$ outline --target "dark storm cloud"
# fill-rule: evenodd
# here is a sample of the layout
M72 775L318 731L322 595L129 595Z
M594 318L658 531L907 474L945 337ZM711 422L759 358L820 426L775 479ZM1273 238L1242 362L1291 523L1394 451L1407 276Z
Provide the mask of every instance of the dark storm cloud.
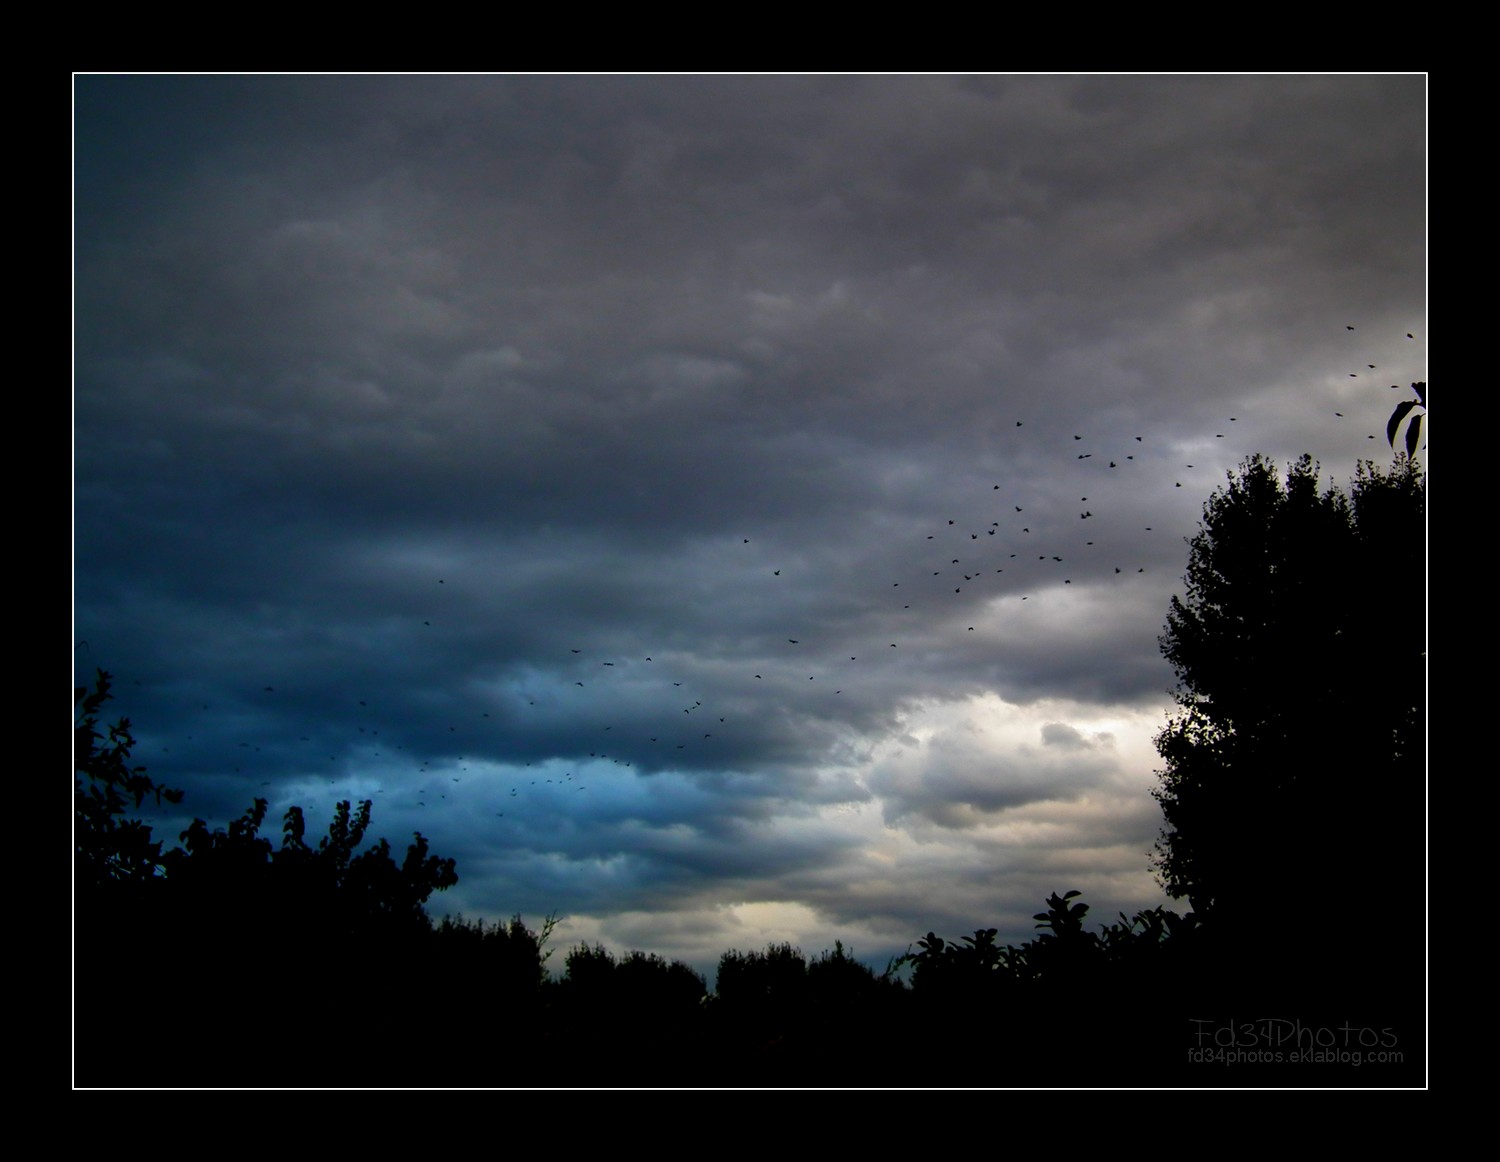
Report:
M990 898L1029 918L1050 852L1124 904L1148 894L1150 732L1172 682L1155 645L1204 498L1243 454L1317 452L1330 467L1378 452L1390 385L1424 377L1416 331L1423 313L1423 77L769 77L79 78L77 91L76 608L79 671L113 669L154 773L189 785L188 810L227 819L268 781L273 799L377 795L375 830L395 836L419 826L466 877L457 894L468 911L571 910L603 931L734 929L725 899L860 921L889 941L940 894L948 917ZM610 772L568 801L508 792L541 772ZM998 696L1025 725L975 737L949 712ZM1136 742L1112 753L1089 723L1125 716ZM1018 830L1012 817L1050 804L1063 814ZM915 729L924 740L899 764L890 750Z

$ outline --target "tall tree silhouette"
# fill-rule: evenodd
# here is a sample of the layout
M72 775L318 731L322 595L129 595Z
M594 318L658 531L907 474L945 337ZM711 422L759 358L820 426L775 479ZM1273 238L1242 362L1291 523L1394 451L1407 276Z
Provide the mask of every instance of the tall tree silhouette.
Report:
M1273 463L1255 456L1206 503L1200 531L1192 540L1185 595L1173 598L1161 647L1179 677L1178 712L1155 741L1166 766L1156 795L1167 819L1154 862L1164 888L1224 930L1257 928L1266 937L1290 907L1326 930L1337 912L1343 941L1361 924L1360 909L1390 938L1393 919L1420 947L1423 877L1425 642L1425 485L1417 466L1402 456L1388 473L1362 463L1349 494L1318 487L1318 466L1305 456L1289 469L1284 485Z

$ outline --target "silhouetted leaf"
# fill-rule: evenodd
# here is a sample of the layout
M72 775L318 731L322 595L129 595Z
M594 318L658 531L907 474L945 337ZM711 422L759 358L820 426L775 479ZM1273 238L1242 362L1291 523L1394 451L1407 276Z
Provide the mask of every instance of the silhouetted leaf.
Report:
M1388 422L1387 428L1388 442L1393 448L1397 432L1406 416L1415 408L1420 406L1419 401L1413 400L1408 400L1400 402L1393 412Z
M1407 430L1406 439L1406 446L1408 457L1415 457L1419 447L1421 432L1424 416L1420 415L1413 418Z

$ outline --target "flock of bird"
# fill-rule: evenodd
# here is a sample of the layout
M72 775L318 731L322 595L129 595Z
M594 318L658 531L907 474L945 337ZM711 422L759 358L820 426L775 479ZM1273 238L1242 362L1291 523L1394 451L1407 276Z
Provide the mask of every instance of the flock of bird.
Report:
M517 813L517 801L537 794L586 793L608 765L648 770L732 765L735 741L751 731L768 687L793 706L792 682L813 683L821 695L837 699L869 673L883 671L901 655L904 627L917 627L925 649L934 624L984 636L987 603L1001 598L1025 603L1071 585L1127 584L1148 568L1108 547L1122 542L1095 533L1112 516L1122 477L1149 468L1161 487L1161 458L1144 432L1124 436L1107 446L1079 433L1068 433L1052 484L1061 476L1077 483L1076 503L1064 519L1051 497L1038 503L999 481L961 505L968 513L941 514L925 529L913 529L910 564L863 594L866 610L885 608L891 629L878 637L862 631L852 639L815 624L787 624L774 649L760 640L727 683L722 663L707 678L693 660L663 646L622 655L585 642L558 647L557 656L541 661L552 681L533 681L445 723L452 744L381 741L380 723L398 717L368 698L350 700L348 719L361 720L353 736L331 744L323 737L323 775L313 776L314 739L304 734L294 755L281 746L264 760L267 767L293 763L304 777L282 783L289 796L304 795L312 778L338 789L337 796L358 795L375 769L393 804L430 810L450 804L504 819ZM773 586L802 584L797 559L777 562L756 535L734 534L745 578L760 572L770 608L778 608ZM532 746L533 760L506 764L522 777L500 777L474 757L521 735L547 739ZM475 777L474 768L485 770L486 795L448 794ZM424 630L442 627L449 607L440 601L419 620ZM437 576L432 587L451 600L458 587ZM258 693L266 701L278 698L277 687L267 683ZM822 703L808 713L836 717L837 709ZM237 747L260 752L263 747L245 739ZM1369 362L1353 378L1378 368ZM1215 468L1232 466L1216 455ZM432 757L411 757L418 747Z

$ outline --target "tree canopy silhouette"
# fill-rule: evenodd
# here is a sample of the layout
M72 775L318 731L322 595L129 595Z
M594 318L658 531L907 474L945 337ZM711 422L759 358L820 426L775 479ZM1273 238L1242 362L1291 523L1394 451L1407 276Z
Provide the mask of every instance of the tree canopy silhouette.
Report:
M102 727L99 712L111 696L111 676L100 670L93 689L75 688L75 1053L81 1084L117 1084L115 1067L159 1031L151 1001L197 1018L234 1004L242 1028L271 1013L283 1020L285 1037L310 996L335 996L358 1011L384 1011L386 1044L420 1044L414 999L401 988L431 961L432 926L423 906L431 895L458 882L454 861L430 855L426 839L418 833L399 865L385 839L360 852L371 820L371 802L338 804L327 836L311 847L300 807L286 811L280 849L259 834L269 803L261 798L225 831L196 818L181 836L183 846L164 852L145 822L127 817L149 797L178 804L183 793L160 786L130 760L134 740L128 718ZM153 1060L153 1082L163 1084L325 1083L353 1077L369 1063L355 1056L293 1060L277 1039L194 1037L190 1052Z
M1281 480L1273 462L1253 457L1206 503L1200 531L1192 540L1185 595L1173 598L1161 647L1179 677L1178 712L1155 741L1166 766L1157 793L1167 825L1157 846L1156 868L1165 890L1225 927L1269 929L1287 906L1310 906L1307 916L1331 914L1321 903L1337 895L1345 926L1359 924L1349 898L1353 890L1388 932L1391 918L1420 930L1424 870L1425 658L1425 482L1410 457L1400 457L1388 473L1362 463L1348 495L1334 488L1319 491L1318 466L1304 455Z
M129 884L149 884L172 896L197 895L222 915L228 899L254 899L261 911L270 900L282 916L296 911L315 917L319 932L347 934L376 927L392 931L429 926L423 906L432 893L457 883L455 861L429 855L427 840L418 832L399 866L386 839L360 853L371 821L372 802L366 799L354 813L348 800L337 804L329 832L314 848L306 842L302 808L293 805L285 812L280 850L258 834L267 814L268 800L260 799L226 830L212 830L198 818L180 836L184 845L163 854L148 825L124 816L148 797L180 804L183 792L162 787L129 761L134 742L129 718L101 730L98 712L111 696L111 675L99 670L94 690L75 688L75 872L81 888L101 891Z
M75 780L75 872L80 890L85 892L149 882L161 874L161 843L152 839L150 826L124 817L131 807L138 811L147 797L180 804L184 792L159 786L146 773L145 768L131 766L130 757L134 742L130 720L126 717L102 729L99 716L104 703L111 699L111 675L98 669L94 689L75 687L75 770L82 777Z

